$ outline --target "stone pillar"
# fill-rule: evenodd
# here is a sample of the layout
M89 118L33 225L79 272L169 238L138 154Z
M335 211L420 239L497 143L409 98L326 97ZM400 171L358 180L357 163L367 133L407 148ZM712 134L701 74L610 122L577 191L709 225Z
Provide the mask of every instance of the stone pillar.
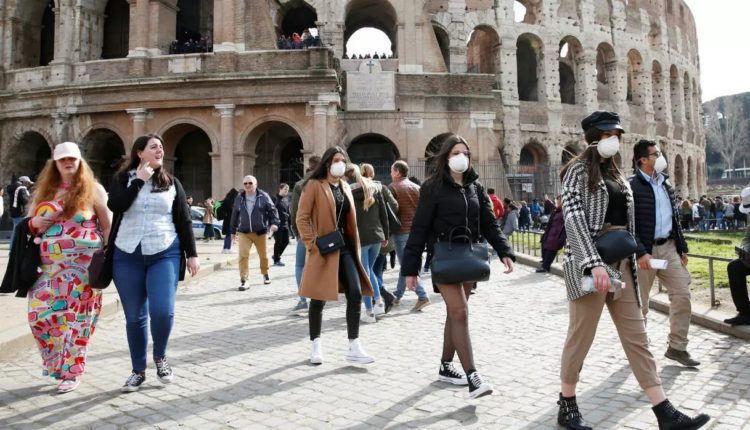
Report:
M148 118L150 113L147 109L143 108L137 108L133 109L127 109L126 112L131 116L133 125L131 138L130 140L130 144L125 143L125 148L126 154L129 154L132 144L137 138L146 134L146 122Z
M49 142L53 148L57 144L66 141L71 141L72 137L70 131L70 114L63 112L56 112L51 115L51 117L53 120L54 128L56 136L56 142Z
M507 105L509 101L515 101L515 104L518 105L518 88L517 65L517 53L516 40L509 36L504 35L501 40L501 45L499 50L500 54L500 62L501 66L497 78L504 102Z
M234 137L234 128L235 104L220 104L215 106L221 118L221 135L218 154L215 160L212 155L213 165L213 176L221 179L214 182L214 188L218 185L225 192L230 188L234 179L233 159ZM214 192L214 196L219 195ZM221 171L220 175L216 174Z
M582 87L581 93L584 94L584 99L576 102L586 105L586 112L592 112L598 109L597 83L596 72L596 57L592 54L582 56L578 61L582 63L583 76L577 76L577 85L581 85Z
M254 173L255 162L257 157L253 154L246 152L234 152L234 164L235 168L234 171L237 172L237 178L233 178L233 182L229 186L242 189L240 182L243 177ZM236 183L236 186L232 185Z
M493 129L496 112L470 112L471 124L472 131L475 131L474 142L470 150L477 153L477 157L472 157L474 161L485 161L491 159L495 153L496 143L494 139L495 134ZM470 141L470 145L473 143Z
M235 19L235 0L214 0L214 47L213 45L214 52L237 52L236 44Z
M314 124L313 143L313 150L315 154L322 155L328 146L327 133L327 118L329 105L329 101L311 101L309 104L312 111Z
M156 55L165 54L169 52L169 47L175 36L177 8L177 0L158 0L150 3L147 17L145 18L148 23L149 31L147 32L146 47L149 53Z
M148 48L149 18L149 6L150 0L128 0L130 7L129 30L129 50L128 57L148 57Z
M74 40L76 31L75 24L77 22L76 15L76 9L73 5L71 0L60 0L59 7L54 8L55 20L54 58L50 64L51 68L51 73L49 83L51 85L63 85L70 82L73 77L73 69L71 55L72 48L75 44Z
M539 62L538 69L540 73L538 73L538 79L542 81L539 85L544 84L544 97L549 102L561 102L559 79L559 56L558 45L555 43L545 43L545 52ZM540 101L545 100L540 97Z
M232 169L223 169L224 162L222 153L210 152L208 154L211 158L211 167L212 171L211 180L211 196L217 199L221 199L229 189L229 186L225 186L224 177L226 173L225 170L229 170L230 174ZM221 172L222 174L220 178L215 172Z

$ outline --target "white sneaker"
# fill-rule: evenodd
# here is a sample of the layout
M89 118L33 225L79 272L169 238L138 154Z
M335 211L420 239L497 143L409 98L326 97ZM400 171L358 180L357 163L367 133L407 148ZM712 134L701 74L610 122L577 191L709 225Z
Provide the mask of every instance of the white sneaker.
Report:
M360 317L360 321L366 323L375 323L376 321L375 313L373 312L369 312L365 310L361 312Z
M374 358L368 355L367 353L361 345L359 339L354 339L350 341L348 349L346 356L346 360L351 363L367 364L374 362Z
M380 302L382 303L377 303L374 308L375 314L376 315L384 315L385 313L385 307L384 303Z
M310 356L310 363L316 365L322 364L323 359L322 356L322 345L321 340L318 336L312 343L312 350Z

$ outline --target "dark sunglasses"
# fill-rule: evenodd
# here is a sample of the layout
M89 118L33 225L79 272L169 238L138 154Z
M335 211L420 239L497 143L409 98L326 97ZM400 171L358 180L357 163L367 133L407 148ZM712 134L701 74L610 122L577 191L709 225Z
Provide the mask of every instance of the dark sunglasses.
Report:
M245 182L242 184L247 185L252 185L255 183L251 182Z

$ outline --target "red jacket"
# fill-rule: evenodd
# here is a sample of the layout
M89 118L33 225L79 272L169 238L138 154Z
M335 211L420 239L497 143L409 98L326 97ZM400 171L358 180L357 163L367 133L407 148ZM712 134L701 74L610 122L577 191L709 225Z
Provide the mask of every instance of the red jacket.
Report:
M493 209L494 213L496 219L501 219L504 215L504 207L502 201L495 194L491 194L489 195L493 205Z

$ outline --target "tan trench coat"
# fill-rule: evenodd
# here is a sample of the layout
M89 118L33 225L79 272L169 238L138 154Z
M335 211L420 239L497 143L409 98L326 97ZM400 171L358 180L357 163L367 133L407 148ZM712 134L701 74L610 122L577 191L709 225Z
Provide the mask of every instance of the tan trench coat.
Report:
M335 251L324 256L320 254L315 244L316 238L333 232L336 228L336 220L335 203L333 194L327 181L311 179L305 186L302 192L296 217L296 221L300 236L305 245L306 251L306 259L300 287L300 295L312 299L328 301L338 300L338 293L344 291L339 281L339 251ZM342 181L341 185L344 193L349 202L351 209L348 213L345 234L355 246L355 261L359 273L362 296L373 296L372 286L366 273L361 263L361 249L357 226L355 206L350 187L346 182Z

